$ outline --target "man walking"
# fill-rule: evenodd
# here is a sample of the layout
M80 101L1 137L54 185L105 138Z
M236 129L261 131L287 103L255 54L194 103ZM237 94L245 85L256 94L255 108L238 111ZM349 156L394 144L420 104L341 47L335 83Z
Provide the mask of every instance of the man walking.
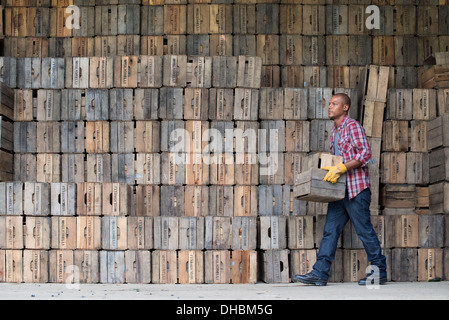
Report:
M344 199L329 203L325 226L316 262L311 272L304 275L296 275L291 279L295 282L318 285L326 285L329 277L329 271L336 252L338 240L347 222L350 218L357 234L363 243L369 262L378 269L376 284L383 284L387 281L386 272L386 257L382 255L379 241L370 219L370 208L371 198L370 183L368 173L368 162L371 157L371 150L363 128L357 121L348 117L348 112L351 102L347 94L339 93L331 98L328 109L328 117L333 120L335 125L330 138L332 154L342 156L345 161L335 166L324 167L328 172L324 180L335 184L342 174L347 173L347 182L346 195ZM372 274L367 274L365 278L360 280L359 284L363 286L374 279Z

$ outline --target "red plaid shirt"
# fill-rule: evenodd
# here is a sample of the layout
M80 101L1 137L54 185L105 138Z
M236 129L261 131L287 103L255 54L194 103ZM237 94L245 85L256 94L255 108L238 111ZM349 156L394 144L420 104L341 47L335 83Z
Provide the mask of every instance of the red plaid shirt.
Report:
M343 156L345 162L352 160L359 160L362 164L360 167L347 171L347 186L349 199L353 198L363 190L371 187L369 177L368 166L368 162L371 157L371 150L363 126L355 120L349 117L345 117L339 127L332 130L330 141L330 145L332 154L335 154L334 145L336 130L338 130L339 138L338 142L337 142L340 155Z

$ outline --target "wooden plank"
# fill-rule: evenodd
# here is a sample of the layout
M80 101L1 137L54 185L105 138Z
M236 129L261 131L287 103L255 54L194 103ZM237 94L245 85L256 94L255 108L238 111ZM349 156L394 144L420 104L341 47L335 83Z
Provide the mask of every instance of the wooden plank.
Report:
M447 129L447 125L449 122L449 117L445 114L443 114L438 117L427 122L427 142L428 150L432 150L441 147L445 147L449 146L449 135Z
M449 197L447 196L449 189L449 184L446 182L438 182L440 183L429 184L429 203L430 213L433 214L449 213Z

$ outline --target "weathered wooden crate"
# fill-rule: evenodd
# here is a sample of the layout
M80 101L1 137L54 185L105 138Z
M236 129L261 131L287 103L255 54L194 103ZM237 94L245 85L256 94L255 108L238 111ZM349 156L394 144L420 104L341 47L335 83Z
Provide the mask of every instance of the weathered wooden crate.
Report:
M104 216L101 218L102 222L102 226L101 230L102 238L102 248L106 250L124 250L128 249L128 243L127 230L128 232L127 223L127 217L119 216Z
M127 153L123 154L111 154L111 182L117 182L127 184L133 184L135 181L134 159L135 155L132 153Z
M136 134L134 135L135 139L134 143L136 152L139 153L160 152L160 122L156 121L136 121L135 126L136 126L135 130Z
M204 249L205 245L205 234L204 229L205 231L204 217L179 217L179 230L179 243L178 247L182 250L200 250Z
M151 282L151 252L148 250L126 250L125 253L125 283L140 283L142 284Z
M154 249L161 250L174 250L179 249L179 222L178 217L160 217L158 216L153 218L153 227L154 245Z
M429 205L430 213L433 214L449 213L449 182L440 182L438 183L434 183L429 185Z
M405 184L407 180L407 166L406 168L407 158L406 153L400 152L385 152L381 154L381 170L380 179L381 183L392 183Z
M288 255L289 250L267 250L260 253L261 256L259 260L260 262L260 279L266 283L289 283L290 279Z
M68 250L72 250L76 249L77 243L77 222L76 217L72 216L51 216L51 248L54 249Z
M25 220L24 231L23 233L24 237L24 245L26 249L41 249L46 250L50 249L51 245L51 224L50 217L43 217L27 216Z
M152 283L163 284L173 283L177 283L178 271L177 263L178 264L177 252L173 250L156 250L152 252L151 262L152 264Z
M263 216L267 216L282 215L283 190L281 185L259 185L258 190L258 202L259 204L258 215Z
M443 114L438 117L427 122L427 142L428 150L435 149L439 147L445 147L449 146L449 133L448 129L449 121L449 114Z
M124 216L128 215L131 210L131 190L129 185L122 183L102 183L102 214L112 216Z
M417 248L419 243L418 239L419 231L418 215L414 214L398 214L400 215L385 216L385 243L386 247L391 248L395 247L404 248Z
M0 247L4 249L24 249L24 239L23 235L24 231L23 228L23 217L19 216L0 216L0 228L1 232L0 235Z
M429 153L429 161L428 159L429 167L429 183L435 183L441 181L449 181L449 148L445 147L446 148L442 148L433 150Z
M428 281L436 279L443 279L443 270L444 266L443 257L443 248L418 248L418 281Z
M314 216L288 216L287 219L287 241L288 239L287 247L290 249L313 249L315 244L314 227Z
M75 266L79 268L80 271L79 275L79 279L78 279L80 283L99 283L99 271L100 273L99 264L99 251L93 250L74 250L74 256Z
M215 216L205 216L205 248L209 250L223 250L231 248L232 238L232 226L231 217Z
M2 282L19 283L23 282L23 250L0 250L0 281Z
M345 197L346 185L346 176L342 175L335 184L323 180L328 171L316 168L312 168L298 175L298 184L295 185L294 192L295 198L301 200L319 202L330 202L340 200Z
M227 284L231 283L231 265L230 250L209 250L205 252L204 259L205 283L212 284Z
M0 182L0 215L14 216L23 215L23 182Z
M77 249L88 250L98 250L102 248L102 224L101 217L97 216L76 216L77 222L77 241L76 245Z
M178 275L179 283L199 284L204 283L204 272L205 274L204 265L204 253L200 250L180 250L178 253Z
M23 281L26 283L44 283L48 282L49 272L49 251L43 250L23 250Z
M290 250L289 263L290 276L291 278L297 275L303 275L311 272L316 261L317 251L316 249L308 249L298 250Z
M162 86L163 75L163 59L162 55L157 56L149 54L153 52L149 52L147 57L143 55L139 56L140 70L140 80L138 77L139 87L142 88L158 88Z
M185 202L185 187L180 185L173 186L167 185L162 185L160 190L161 198L161 204L160 216L172 216L179 217L184 215L185 211L184 200Z
M24 203L24 214L32 216L49 216L51 212L50 199L50 193L51 189L49 183L29 182L25 182L24 185L23 199Z
M127 229L128 241L128 250L148 250L153 248L153 221L152 217L134 216L130 216L126 218L128 220L127 224L128 230Z
M367 274L368 260L365 251L362 249L355 249L351 250L345 249L343 251L343 273L344 277L343 278L345 282L357 282Z
M258 269L257 251L241 250L233 250L231 253L231 279L232 283L257 283L258 278L257 267Z
M414 248L395 248L390 252L392 253L391 262L392 267L391 268L392 275L391 276L391 280L400 282L409 281L417 281L418 277L418 249Z
M258 231L259 235L259 248L263 250L278 250L287 248L287 224L285 216L261 216L259 219L260 222Z
M406 185L408 184L386 184L382 186L381 193L382 193L381 200L382 205L389 208L415 208L416 204L416 185L414 184Z
M61 106L61 90L50 90L40 89L37 93L37 101L36 120L41 121L56 121L60 120Z
M441 236L444 235L444 215L419 215L419 248L439 248L444 247L444 238Z
M81 216L100 216L102 213L102 187L101 183L91 182L87 182L83 183L77 183L77 214Z
M210 216L233 216L234 210L234 193L233 195L234 187L232 186L209 185L209 207L208 212Z
M74 156L73 160L72 158L68 159L70 167L69 168L69 175L76 176L77 182L111 182L111 172L112 168L111 161L111 154L99 154L93 153L91 154L87 154L86 161L84 161L84 155L78 156L80 155L72 155ZM84 168L86 172L85 179L84 177ZM72 160L74 163L74 167L72 167Z
M232 225L231 227L232 231L231 250L255 250L257 247L257 221L256 217L232 217Z
M156 216L160 215L160 187L157 185L136 185L136 208L135 212L131 212L130 216L134 214L137 216Z
M120 284L125 282L125 251L109 251L103 250L99 252L100 256L100 283L107 284Z
M400 151L404 152L408 151L409 147L409 125L408 121L404 120L387 120L383 122L382 137L382 151Z

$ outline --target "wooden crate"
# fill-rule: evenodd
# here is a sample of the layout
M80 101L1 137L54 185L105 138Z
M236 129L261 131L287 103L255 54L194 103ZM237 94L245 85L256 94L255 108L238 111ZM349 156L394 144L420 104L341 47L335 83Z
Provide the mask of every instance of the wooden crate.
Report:
M388 102L386 108L386 119L397 120L412 120L413 116L412 89L405 89L389 88L388 91Z
M443 248L418 248L418 281L428 281L436 279L443 279L443 270L444 266L443 261Z
M143 216L155 216L160 215L160 187L156 185L137 185L135 190L136 196L136 207L135 211L131 211L130 215Z
M128 230L127 225L127 217L119 216L104 216L101 218L102 222L101 232L102 234L102 248L106 250L124 250L128 249L128 245L127 240L128 240L127 233Z
M233 196L234 187L232 186L210 185L209 188L209 207L208 211L209 215L214 216L233 216L234 210L234 194Z
M160 217L158 216L153 218L153 227L154 245L154 249L161 250L174 250L179 249L179 222L178 217Z
M209 250L223 250L231 248L232 238L232 228L231 217L215 216L205 216L205 248Z
M179 243L178 247L182 250L200 250L204 249L205 245L204 239L205 235L204 230L205 230L204 217L179 217Z
M188 217L200 217L209 215L209 186L198 186L186 185L185 188L184 215Z
M151 282L151 252L148 250L126 250L125 253L125 283L136 283L143 284Z
M287 223L286 217L282 216L261 216L259 219L260 223L259 228L259 248L263 250L278 250L287 248Z
M230 88L210 88L209 91L209 119L214 120L232 120L234 109L234 90Z
M161 205L161 209L160 214L162 216L174 216L179 217L184 215L185 211L184 203L185 195L185 186L173 186L161 185L161 204L164 204L164 206Z
M441 236L444 235L444 215L419 215L419 248L437 248L444 247L444 238Z
M233 284L240 283L249 283L253 284L257 283L258 278L257 269L258 265L257 256L257 251L239 250L233 250L231 253L231 280Z
M152 278L152 283L161 284L171 284L177 283L178 271L177 263L178 264L177 252L173 250L156 250L152 252L151 262Z
M384 206L390 208L415 208L416 204L416 186L413 184L409 185L397 184L387 184L382 186L381 193L382 191L381 204Z
M355 249L351 250L345 249L343 251L343 272L344 276L343 278L345 282L357 282L367 274L368 261L367 259L366 252L362 249Z
M0 247L4 249L24 249L24 240L23 217L19 216L0 216L0 231L1 229L0 238Z
M422 120L433 120L436 116L436 90L430 89L413 89L413 119Z
M36 181L39 182L46 183L59 182L61 178L61 173L60 160L61 156L59 154L45 153L39 153L36 157Z
M267 283L286 283L290 282L289 274L288 250L268 250L260 253L262 257L258 260L261 262L260 269L261 267L260 276L261 280Z
M77 243L77 222L76 217L56 216L51 216L51 248L54 249L68 250L72 250L76 249Z
M381 154L381 170L380 179L381 183L392 183L405 184L407 180L406 153L398 152L385 152Z
M261 185L258 187L259 201L259 208L258 212L260 216L266 216L281 215L282 213L283 190L281 185Z
M313 249L315 244L314 229L314 216L288 216L287 219L287 231L288 249Z
M429 183L429 154L426 152L407 152L407 184L426 185Z
M382 151L398 151L404 152L408 151L409 147L409 125L408 121L404 120L387 120L383 122L382 137Z
M127 153L123 154L111 154L111 181L127 184L134 184L135 180L134 163L134 159L135 155L132 153Z
M102 214L102 187L101 183L84 182L86 183L77 183L77 215L94 216L92 215L99 216Z
M107 251L103 250L99 252L100 256L100 283L107 284L121 284L125 282L125 251Z
M101 217L95 216L76 216L77 222L76 221L77 230L77 241L76 245L77 249L86 250L98 250L102 248L102 222Z
M204 279L206 284L227 284L231 283L231 259L229 250L209 250L205 251L204 258L204 270L205 274Z
M100 273L99 264L99 251L91 250L74 250L74 260L75 266L79 268L80 271L79 275L79 279L78 279L80 283L99 283L99 271Z
M438 117L427 122L427 142L428 150L435 149L439 147L445 147L449 146L449 133L446 129L449 123L449 114L443 114Z
M85 148L85 133L84 122L80 121L65 121L60 124L60 150L63 154L66 153L80 153L84 152Z
M391 280L394 281L417 281L418 277L418 249L412 248L394 248L391 252L391 273L392 271Z
M153 221L152 217L134 216L130 216L126 218L128 219L127 223L128 249L133 250L148 250L153 248Z
M429 184L429 205L430 213L433 214L449 213L449 196L448 198L449 190L449 182L438 182L440 183Z
M26 182L24 184L23 202L24 200L24 214L32 216L46 216L50 215L50 208L51 210L50 201L50 183Z
M126 184L122 183L103 183L102 186L102 214L112 216L124 216L129 215L131 208L131 193L130 186Z
M231 228L232 232L231 249L234 250L255 250L257 247L257 221L256 217L232 217L232 224Z
M111 172L112 168L111 161L111 154L87 154L86 161L81 161L85 159L83 154L82 158L77 155L73 158L68 159L70 167L69 168L69 175L72 175L74 178L77 174L77 182L100 182L98 183L107 182L111 182ZM84 166L86 173L85 178L80 171L83 170L84 172ZM74 166L72 168L72 160Z
M163 78L162 74L163 72L162 67L163 69L163 59L162 55L158 56L152 55L145 56L143 55L139 57L140 71L140 79L138 79L139 88L158 88L162 86L162 82Z
M429 183L435 183L441 181L449 181L449 162L448 164L449 156L449 148L441 148L433 150L429 153Z
M387 216L385 218L386 247L410 248L414 248L418 247L418 238L419 233L418 222L418 215L414 214L399 214L401 215Z
M415 152L427 152L428 150L427 135L427 131L428 121L424 120L411 120L410 123L410 151Z
M18 215L23 215L23 182L0 182L0 216L3 215L13 216Z
M23 281L26 283L44 283L48 282L49 274L49 252L45 250L23 250Z
M204 283L204 272L205 274L204 265L204 253L200 250L180 250L178 253L178 273L179 283L198 284Z
M24 244L26 249L39 249L46 250L50 249L51 245L50 241L51 239L51 224L50 217L31 217L27 216L25 220L24 231L23 229Z
M102 56L104 57L90 57L89 66L89 88L99 88L108 89L113 87L114 71L114 61L112 57Z
M303 275L311 272L316 261L317 251L316 249L305 249L301 250L290 250L290 265L289 263L290 277L292 278L296 275Z
M298 175L298 184L295 185L294 190L295 199L318 202L330 202L340 200L345 197L346 185L346 176L343 174L335 184L323 180L328 171L316 168L312 168Z
M135 179L137 184L160 184L161 178L160 158L160 154L156 153L137 153L135 163L134 161Z
M2 282L17 283L21 283L23 280L23 250L0 250L0 281Z

